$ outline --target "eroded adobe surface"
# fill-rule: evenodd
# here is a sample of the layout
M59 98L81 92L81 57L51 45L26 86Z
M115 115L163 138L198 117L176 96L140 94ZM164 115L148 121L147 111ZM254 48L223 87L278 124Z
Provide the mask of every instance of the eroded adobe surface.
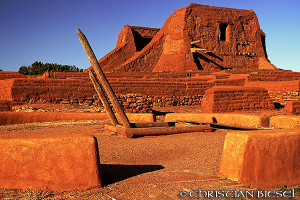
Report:
M252 131L234 131L230 132L226 135L220 168L220 172L232 180L237 180L246 186L250 186L256 188L260 188L269 189L282 187L282 185L290 186L294 186L299 184L300 177L299 170L300 163L299 159L300 153L299 147L300 141L300 131L298 127L294 129L283 129Z
M272 102L282 107L291 101L299 100L300 82L300 73L281 70L259 70L254 72L233 70L219 72L209 71L166 73L140 72L133 73L118 72L106 74L112 87L117 94L119 100L126 112L151 112L153 107L192 106L198 106L211 105L217 101L223 108L228 106L228 109L216 109L224 112L228 112L238 110L243 110L272 109ZM14 103L48 103L71 104L80 104L90 106L101 106L101 102L98 98L87 73L72 73L59 72L49 75L46 74L38 78L19 78L0 80L0 103L2 110L9 109ZM239 99L229 100L212 95L208 99L209 93L216 87L224 87L223 96L228 96L235 87L240 87L239 92ZM242 87L253 87L258 88L250 93ZM263 95L257 90L264 91ZM250 95L251 99L246 98ZM212 109L206 112L212 112ZM279 81L275 81L277 77Z
M60 191L78 189L84 189L91 187L101 186L101 173L98 149L96 137L89 135L81 135L66 134L51 136L47 135L31 136L17 136L11 137L0 136L0 142L1 146L0 151L1 158L0 162L1 164L0 179L1 187L10 188L22 188L43 189L58 190Z
M218 70L235 68L240 69L277 69L267 59L265 39L266 35L261 29L256 15L253 10L245 10L210 6L195 4L190 4L189 6L176 10L166 21L161 29L154 28L138 27L125 25L119 35L116 48L98 61L106 72L122 71L125 72L144 71L163 72L177 71Z

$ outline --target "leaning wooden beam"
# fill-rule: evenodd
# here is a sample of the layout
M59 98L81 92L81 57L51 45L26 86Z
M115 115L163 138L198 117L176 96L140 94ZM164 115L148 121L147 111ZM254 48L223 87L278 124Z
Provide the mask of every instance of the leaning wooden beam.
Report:
M212 129L210 125L198 125L194 126L183 126L163 127L157 127L137 128L124 128L120 126L111 127L111 128L108 127L109 130L120 134L125 135L130 138L131 138L135 136L147 136L162 135L177 134L181 133L198 132L211 131Z
M192 40L191 45L195 44L200 43L200 40L195 40L197 41L193 41Z
M117 119L112 109L109 104L109 103L106 98L104 93L94 74L90 69L89 71L89 76L99 97L103 105L103 106L107 113L111 121L114 126L118 124L119 124Z
M126 115L117 99L116 95L115 94L105 76L100 66L94 53L85 36L80 30L81 29L77 29L77 34L78 32L79 39L82 44L83 48L84 48L90 62L103 88L111 102L123 126L127 128L131 128L130 123Z

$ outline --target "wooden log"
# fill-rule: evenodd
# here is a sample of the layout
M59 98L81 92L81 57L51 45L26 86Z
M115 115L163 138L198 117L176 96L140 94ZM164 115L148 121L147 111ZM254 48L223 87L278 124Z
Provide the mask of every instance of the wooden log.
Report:
M77 31L79 38L80 42L81 42L83 47L94 70L101 84L112 104L117 114L118 115L123 126L127 128L130 128L130 123L126 115L117 99L117 98L111 86L105 76L101 68L93 51L91 47L88 42L87 38L85 36L80 30L81 29L77 29Z
M104 126L110 131L115 132L119 134L125 135L130 138L134 137L135 136L148 136L163 135L176 134L183 133L196 132L200 132L211 131L212 129L210 125L205 125L187 126L183 126L163 127L156 127L136 128L125 128L121 126L117 125L118 126Z
M198 125L194 126L182 126L166 127L162 127L134 128L129 128L128 130L126 127L124 132L127 137L131 138L135 136L147 136L162 135L177 134L181 133L198 132L202 132L206 131L211 130L211 126L209 125Z
M119 123L112 109L109 104L103 91L95 76L91 70L89 70L89 76L91 80L93 83L95 89L104 107L111 121L114 126L118 124L120 124Z
M137 123L131 123L131 127L134 128L140 128L155 127L170 127L175 126L175 122L139 122Z
M200 42L200 40L195 40L197 41L193 41L192 40L191 45L196 44Z

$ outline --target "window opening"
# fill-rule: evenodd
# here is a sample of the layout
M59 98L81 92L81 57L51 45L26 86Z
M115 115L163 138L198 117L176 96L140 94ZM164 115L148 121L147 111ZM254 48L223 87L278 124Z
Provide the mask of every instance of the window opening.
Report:
M222 41L226 41L226 35L228 24L222 23L220 23L219 26L219 40Z

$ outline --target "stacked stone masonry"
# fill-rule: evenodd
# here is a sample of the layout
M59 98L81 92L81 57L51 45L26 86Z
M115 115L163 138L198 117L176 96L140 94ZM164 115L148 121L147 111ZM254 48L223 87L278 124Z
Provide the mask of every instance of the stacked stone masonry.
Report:
M285 79L281 81L271 81L273 85L270 85L270 81L250 81L249 78L253 73L260 74L281 74L278 72L293 74L289 71L278 70L271 72L261 70L257 72L252 72L249 74L243 74L229 73L232 71L220 72L210 72L206 71L182 73L150 73L144 72L132 74L133 73L107 73L107 76L114 90L118 95L121 102L127 112L151 112L153 107L175 106L186 105L201 105L203 96L207 90L219 86L225 86L230 88L236 86L258 86L268 91L271 99L274 103L279 103L284 106L290 101L294 101L299 99L299 80L291 80ZM42 75L43 78L39 77L33 78L32 77L7 79L0 80L0 90L1 94L0 99L6 103L1 103L2 109L10 108L8 101L16 103L28 103L39 102L43 103L48 102L54 103L73 104L75 103L89 105L102 106L95 92L87 73L73 73L57 72ZM254 107L258 109L269 107L259 105L254 106L249 102L250 108ZM239 108L243 110L245 108L240 106L235 106L235 109L230 108L225 112L234 110ZM131 95L136 95L139 97L131 99ZM297 77L297 73L291 76ZM283 91L275 91L279 89ZM267 94L266 98L269 98Z
M273 109L273 104L270 99L267 90L262 88L244 87L224 87L214 87L206 91L206 92L203 98L203 103L202 107L204 112L216 113L223 112L231 112L236 110L245 111L252 111L260 109Z

